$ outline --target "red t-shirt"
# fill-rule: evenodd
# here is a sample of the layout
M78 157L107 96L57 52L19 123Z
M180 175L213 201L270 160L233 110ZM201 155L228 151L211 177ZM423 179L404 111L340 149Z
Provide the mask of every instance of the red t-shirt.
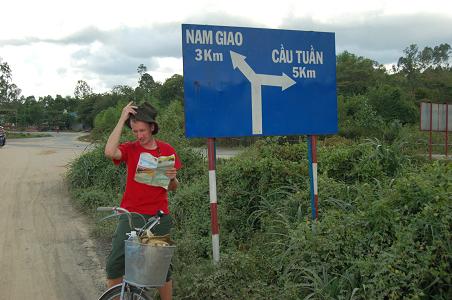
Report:
M120 206L132 212L136 212L142 214L147 214L152 215L156 214L158 210L162 210L165 214L169 214L168 203L168 194L166 188L154 186L139 182L135 180L138 162L142 156L149 156L149 154L156 158L162 156L168 156L175 155L175 162L174 166L178 171L181 167L181 162L176 152L169 144L156 140L157 148L153 150L146 149L137 141L124 143L118 146L122 155L120 160L113 160L116 165L119 165L122 160L127 164L127 178L125 191Z

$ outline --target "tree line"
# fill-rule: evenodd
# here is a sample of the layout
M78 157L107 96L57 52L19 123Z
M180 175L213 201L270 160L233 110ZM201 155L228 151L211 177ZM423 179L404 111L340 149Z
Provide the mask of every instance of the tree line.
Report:
M337 89L341 134L351 137L364 134L367 130L374 130L384 123L396 121L402 124L418 122L418 103L426 99L435 102L452 102L452 68L449 63L452 52L450 44L445 43L437 46L420 49L415 43L404 49L403 55L390 70L373 60L345 51L337 55ZM0 122L14 124L18 127L36 126L41 129L68 129L77 124L81 127L87 129L95 127L95 118L101 112L131 100L138 102L148 101L161 108L168 106L170 101L183 101L183 76L176 74L169 78L163 83L155 81L143 63L137 67L138 79L136 87L119 85L104 93L95 93L86 81L80 80L76 83L73 96L60 96L62 95L39 97L21 95L21 90L13 81L11 67L0 58Z
M138 66L137 71L139 76L137 86L118 85L113 87L110 91L103 93L95 93L86 81L78 80L75 87L73 96L65 96L57 95L53 97L49 95L44 97L26 96L21 95L21 90L12 82L12 71L7 62L3 62L0 57L0 124L14 124L16 128L24 128L32 126L42 130L55 129L70 129L77 125L79 129L90 129L94 127L95 117L101 112L118 104L132 100L138 103L148 101L159 107L165 107L172 101L183 99L183 79L181 75L175 74L163 83L158 82L147 72L147 68L142 64Z

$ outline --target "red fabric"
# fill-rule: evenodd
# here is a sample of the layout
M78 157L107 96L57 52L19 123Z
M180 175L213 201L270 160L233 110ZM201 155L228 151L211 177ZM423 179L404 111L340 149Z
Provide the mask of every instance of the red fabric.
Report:
M147 214L152 215L156 214L158 210L162 210L165 214L169 214L168 201L168 195L167 190L161 187L157 187L137 182L134 179L137 166L140 155L143 151L149 153L155 157L164 156L175 154L175 167L178 171L181 167L181 162L175 150L168 144L161 141L157 141L157 149L151 150L143 148L138 141L133 142L127 142L120 145L119 146L122 156L120 160L112 160L118 166L122 160L127 164L127 175L126 188L120 206L132 212L136 212L142 214Z

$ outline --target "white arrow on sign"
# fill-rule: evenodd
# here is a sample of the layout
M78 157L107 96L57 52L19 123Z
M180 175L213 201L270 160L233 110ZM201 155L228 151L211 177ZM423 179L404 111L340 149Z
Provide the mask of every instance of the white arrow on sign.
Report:
M252 116L252 126L253 134L262 134L262 99L261 90L263 85L270 86L280 86L283 91L295 84L296 82L284 73L280 75L256 74L252 68L245 61L246 57L231 50L230 52L233 68L234 69L238 68L246 78L250 81L251 85Z

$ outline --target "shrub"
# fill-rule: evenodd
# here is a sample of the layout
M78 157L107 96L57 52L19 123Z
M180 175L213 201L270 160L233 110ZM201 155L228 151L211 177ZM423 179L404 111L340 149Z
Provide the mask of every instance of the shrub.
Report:
M404 124L407 123L415 123L419 118L418 111L414 101L408 98L400 88L386 85L382 85L371 89L368 95L369 98L369 102L376 111L386 122L390 122L394 120L398 120Z
M173 210L177 211L183 206L183 211L193 213L193 219L186 212L182 218L184 225L178 229L183 249L176 262L183 268L175 273L176 279L183 282L176 292L189 298L225 299L250 297L258 299L275 298L299 299L304 298L364 298L421 298L435 295L440 299L446 299L450 293L450 246L451 206L449 202L451 169L447 164L439 163L415 168L402 153L396 154L397 145L383 145L377 139L356 145L342 145L324 149L319 162L323 171L319 173L321 218L317 223L311 223L306 217L309 213L309 192L307 180L305 145L280 145L268 141L258 143L238 157L222 163L218 171L219 211L222 261L217 269L210 265L209 220L207 179L199 180L180 190L187 202L176 201ZM347 160L352 160L351 169L335 168L344 152ZM431 212L437 219L433 222L427 217ZM342 180L347 173L356 175L348 177L347 183ZM269 174L287 174L282 176L269 176ZM329 177L341 172L336 179ZM295 170L303 175L293 175ZM192 200L189 193L196 195Z
M381 136L381 130L384 126L383 119L379 116L375 110L370 104L368 98L365 96L355 96L347 97L339 96L338 99L339 133L348 138L354 138L376 136Z
M340 138L327 138L320 142L318 175L320 218L316 222L310 219L310 197L306 143L286 143L284 139L270 138L261 139L238 156L229 160L219 160L217 166L218 205L221 245L221 263L213 267L211 260L210 210L207 165L203 157L192 150L182 134L181 103L172 103L160 116L162 131L159 137L173 143L185 167L179 172L182 184L176 193L170 195L170 207L175 219L174 237L178 246L174 259L175 297L187 299L274 299L278 298L289 299L449 299L452 292L451 287L451 186L452 169L447 162L429 162L409 155L413 149L406 139L411 137L408 127L403 126L390 142L373 138L356 142ZM86 207L101 205L119 199L123 167L118 169L103 157L103 147L99 147L75 160L69 173L69 182L81 204Z

